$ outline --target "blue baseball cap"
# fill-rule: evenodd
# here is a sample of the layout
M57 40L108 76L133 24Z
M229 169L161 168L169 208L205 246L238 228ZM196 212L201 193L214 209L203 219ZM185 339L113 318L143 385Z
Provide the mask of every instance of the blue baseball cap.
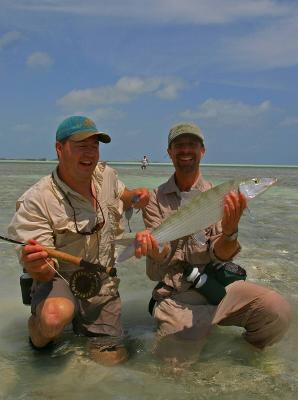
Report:
M81 141L93 135L97 135L99 141L105 143L109 143L111 140L110 136L107 133L98 131L94 121L87 117L83 116L71 116L62 121L58 127L56 133L56 140L60 141L71 138L71 140L76 141Z

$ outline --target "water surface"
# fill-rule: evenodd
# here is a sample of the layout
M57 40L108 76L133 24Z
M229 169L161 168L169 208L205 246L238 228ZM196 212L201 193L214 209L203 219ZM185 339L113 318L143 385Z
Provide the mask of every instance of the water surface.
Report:
M85 338L74 337L68 329L50 353L36 353L28 346L26 322L29 315L29 308L22 305L19 287L20 270L13 246L0 242L1 269L0 274L0 321L0 399L15 400L59 399L72 400L87 398L106 400L169 399L174 400L209 399L233 400L262 399L298 399L298 350L297 339L298 295L297 248L298 226L298 168L284 168L203 166L204 175L216 183L239 176L274 176L278 178L277 185L250 203L250 213L242 218L240 229L242 251L236 260L247 269L250 280L277 290L287 298L293 309L293 322L287 335L281 342L261 353L254 353L241 339L241 329L232 327L215 327L211 334L198 362L189 369L178 375L153 357L151 351L154 340L154 324L146 309L153 284L145 276L144 261L130 260L123 264L119 270L121 295L123 300L123 320L127 333L127 344L131 353L130 360L125 365L109 368L96 364L88 358ZM13 214L16 198L42 176L49 173L56 164L49 163L0 162L0 232L4 233ZM168 165L150 165L143 173L138 165L116 164L120 177L128 187L144 186L153 188L168 178L173 169ZM140 215L135 213L131 224L134 231L143 226Z

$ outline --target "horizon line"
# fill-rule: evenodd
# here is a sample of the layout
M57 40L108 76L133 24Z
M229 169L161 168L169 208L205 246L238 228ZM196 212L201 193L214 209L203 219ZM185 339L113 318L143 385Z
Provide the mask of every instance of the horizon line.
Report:
M298 168L298 165L292 164L250 164L230 163L224 164L226 163L201 163L200 166L205 167L252 167L257 168L255 167L270 168ZM44 158L36 159L24 159L0 158L0 163L6 163L4 162L11 163L15 162L34 163L57 163L59 160L49 160ZM121 161L105 160L101 160L108 164L121 165L140 165L141 161ZM173 166L172 162L163 162L153 161L148 164L152 166Z

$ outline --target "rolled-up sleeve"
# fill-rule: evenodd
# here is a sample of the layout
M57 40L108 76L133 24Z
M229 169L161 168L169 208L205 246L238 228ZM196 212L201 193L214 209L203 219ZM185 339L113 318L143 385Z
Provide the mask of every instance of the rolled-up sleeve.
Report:
M156 192L155 190L150 192L149 202L148 203L146 207L142 209L143 215L144 225L145 223L146 228L152 230L152 229L157 227L161 224L163 219L157 202Z
M208 247L210 258L212 261L217 262L219 261L216 256L214 252L214 245L221 235L222 231L221 222L217 222L219 223L213 225L206 230L210 232L209 235L210 235L208 241Z
M125 189L125 184L119 179L117 179L117 191L118 189L117 197L121 198L122 195Z
M16 207L16 211L8 227L7 233L10 238L22 242L26 242L30 239L33 239L37 241L41 244L48 247L54 247L53 231L48 220L42 211L41 206L42 203L38 197L35 199L33 193L29 192L24 194L17 202ZM20 264L22 265L22 247L17 245L16 250ZM55 259L54 262L58 268L58 263Z

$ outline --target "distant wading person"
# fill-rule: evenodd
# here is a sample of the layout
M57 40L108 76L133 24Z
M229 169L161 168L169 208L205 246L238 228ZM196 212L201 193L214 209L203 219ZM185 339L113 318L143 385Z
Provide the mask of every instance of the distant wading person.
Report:
M205 230L203 240L194 235L182 238L165 245L161 251L150 230L160 225L164 219L177 210L182 202L194 191L203 192L211 188L212 184L204 179L200 170L200 162L205 153L204 138L199 127L188 122L173 126L168 135L168 152L176 171L168 180L152 192L148 205L143 209L143 217L147 230L137 233L136 238L137 243L135 253L136 257L147 256L146 262L147 274L150 279L159 282L153 291L150 303L151 312L158 325L157 331L156 354L176 365L185 361L194 362L213 324L242 326L245 330L243 335L245 340L259 350L280 340L288 329L290 318L290 307L286 300L273 290L241 279L239 274L242 268L231 262L241 249L237 236L239 222L246 205L246 199L242 193L231 192L225 197L224 214L221 221ZM216 277L219 271L228 275L235 270L235 281L225 286ZM226 262L224 269L217 270L218 266Z
M145 154L141 162L141 169L144 170L146 169L149 164L149 163L148 159L146 155Z
M123 209L130 207L134 197L134 207L141 208L147 204L149 196L147 189L141 188L130 190L119 180L115 171L103 162L99 162L99 142L109 143L111 139L107 133L98 131L92 119L81 116L73 116L64 120L59 126L56 133L56 148L59 164L52 174L43 178L23 194L17 202L17 210L7 230L11 238L28 243L19 252L20 263L34 280L31 292L31 316L28 321L29 335L32 346L38 349L44 348L62 333L66 325L72 322L75 333L90 337L90 352L94 360L111 365L125 361L128 355L123 343L123 331L120 319L121 303L118 290L119 279L104 272L97 273L101 283L99 292L93 297L87 300L80 300L74 296L69 287L61 277L55 273L55 268L67 281L78 266L48 258L48 254L40 245L52 247L79 257L96 264L100 264L106 269L113 266L115 258L114 239L121 233L120 222Z

